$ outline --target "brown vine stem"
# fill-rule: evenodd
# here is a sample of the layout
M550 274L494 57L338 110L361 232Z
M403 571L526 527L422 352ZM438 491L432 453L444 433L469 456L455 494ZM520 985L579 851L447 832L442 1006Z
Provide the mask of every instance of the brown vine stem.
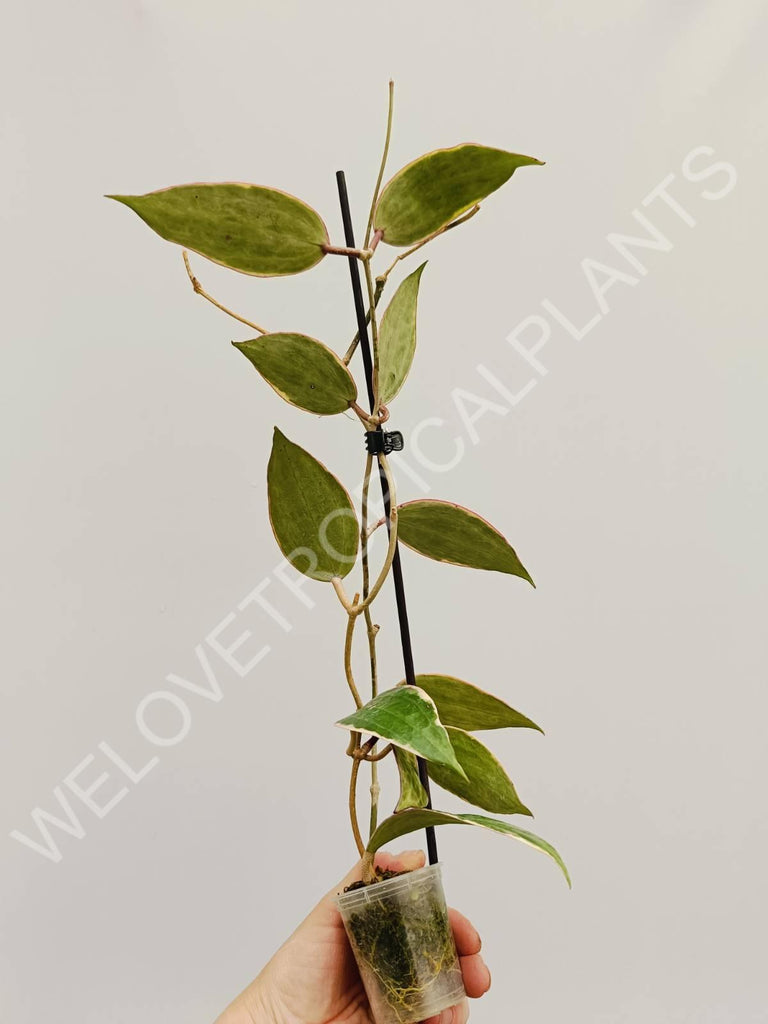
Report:
M373 250L366 248L361 249L342 246L335 246L328 243L321 246L324 254L331 254L357 258L364 262L368 262L373 254Z
M369 454L366 459L366 463L361 498L361 532L362 593L364 601L368 598L370 589L370 575L368 549L368 532L367 527L370 483L373 465L373 456ZM366 606L364 613L367 627L370 659L372 698L376 696L378 691L375 641L378 628L374 626L370 613L370 607Z
M372 698L376 697L378 690L376 635L378 631L372 620L370 607L390 569L396 548L396 520L393 525L387 557L381 574L372 589L370 583L367 524L369 490L373 464L372 455L367 456L362 497L361 544L363 609L368 639ZM365 260L364 267L369 304L365 322L371 325L372 341L373 375L372 384L374 399L369 420L355 410L369 431L379 426L378 361L378 328L375 310L384 288L384 282L374 284L369 260ZM371 240L376 207L386 167L392 131L394 100L394 82L390 79L386 134L381 160L372 198L364 239L364 248L372 253L381 241L382 233L376 230ZM377 825L380 790L377 766L378 756L373 755L371 767L369 834L373 834ZM343 360L347 366L359 343L360 334L359 329ZM387 478L387 485L391 490L394 485L383 455L380 465Z
M359 344L360 336L358 331L355 335L342 360L345 365L349 364ZM383 292L385 285L384 281L379 282L378 277L376 280L376 287L374 295L374 305L377 306ZM370 323L370 309L366 314L366 324Z
M392 501L391 526L388 549L384 564L376 580L370 589L367 597L356 609L357 614L367 609L375 599L389 574L397 545L397 521L395 485L386 457L382 454L378 456L379 465L384 474Z
M376 743L378 742L378 737L372 737L363 748L360 744L361 733L352 733L351 736L358 738L350 741L346 754L351 758L374 765L387 757L394 749L393 743L389 743L380 752L375 752ZM370 749L370 753L364 752Z
M370 483L374 458L369 454L367 458L362 491L361 506L361 536L362 588L363 600L369 597L370 579L368 552L368 535L367 526ZM364 612L368 640L371 680L371 693L372 699L378 695L378 682L376 640L378 629L373 623L369 605ZM377 825L380 790L377 765L375 759L371 766L369 836L373 834Z
M379 275L375 278L374 301L374 309L378 306L389 276L399 262L417 251L429 242L470 219L481 209L478 203L466 214L435 232L397 257L383 274ZM353 338L342 359L345 365L349 364L359 344L359 330ZM366 314L366 323L370 323L370 308Z
M370 753L364 760L371 763L373 769L377 763L387 757L393 750L393 744L390 743L380 751L376 753L375 750L375 743ZM373 830L375 832L375 825Z
M375 531L386 523L386 517L381 517L377 522L368 527L367 532L367 538L371 537Z
M466 222L477 214L480 209L480 205L476 204L467 213L453 221L447 225L437 230L404 252L398 255L386 271L376 279L377 283L381 281L386 282L390 274L401 260L405 259L439 236Z
M354 678L351 660L354 631L357 619L355 614L349 613L345 639L344 660L344 666L346 679L353 698L358 709L363 706ZM358 604L360 595L355 593L352 603L353 608Z
M360 831L357 813L357 802L356 798L357 782L361 763L367 758L375 744L376 739L372 738L354 752L350 779L349 798L349 806L350 820L354 837L360 857L365 857L365 846Z
M378 416L380 403L379 386L378 376L379 372L378 327L376 313L375 290L370 261L365 261L363 265L366 284L367 288L370 313L371 343L373 367L372 372L372 384L374 396L374 403L371 413L374 417Z
M371 758L371 752L377 741L377 737L371 737L360 747L356 749L353 755L355 759L361 762L368 762Z
M355 401L350 401L348 404L349 408L355 413L363 424L369 431L373 431L388 421L390 417L389 409L384 404L380 404L379 412L378 416L374 417L368 413Z
M349 406L366 428L366 430L374 430L378 424L378 422L372 418L370 414L365 412L358 403L354 401L350 401Z
M369 304L366 312L359 276L359 265L351 255L348 259L356 318L363 358L369 402L372 415L376 415L381 404L378 389L378 327L376 321L376 302L385 282L377 283L374 289L369 260L364 262ZM379 473L386 515L389 522L390 546L384 572L365 599L363 611L369 607L390 568L393 572L401 640L407 680L414 683L412 655L397 541L391 545L392 535L397 533L397 510L392 478L385 457L379 456ZM346 244L351 247L356 246L344 171L337 171L336 177ZM434 827L427 827L426 832L430 865L439 862ZM368 883L374 879L373 855L366 852L363 857L363 878ZM342 603L348 604L340 578L333 578L332 583ZM424 762L419 760L419 768L422 783L429 795L429 783ZM373 357L369 346L367 325L370 321L374 336Z
M374 858L375 854L364 851L362 855L362 879L366 884L370 884L375 881Z
M365 853L365 846L360 831L357 814L356 799L356 795L357 781L361 763L360 759L356 758L353 761L351 770L349 794L349 811L352 830L354 838L360 857L364 857Z
M229 309L212 297L202 286L199 281L192 272L187 251L183 250L182 254L186 270L194 291L220 310L236 320L252 328L261 334L267 334L271 332L255 323L250 321Z
M392 129L394 100L394 81L390 79L389 84L387 123L385 141L381 162L371 204L369 216L364 239L364 246L368 248L371 235L376 207L388 156Z
M390 520L391 525L388 548L384 563L375 582L371 588L366 599L360 602L350 601L344 589L341 578L333 577L330 581L342 605L349 616L359 616L369 607L378 594L384 584L391 568L397 546L397 516L395 484L385 455L379 455L379 464L384 474L389 492L392 506Z
M353 607L345 591L340 577L332 577L330 582L334 589L340 602L348 615L354 615Z

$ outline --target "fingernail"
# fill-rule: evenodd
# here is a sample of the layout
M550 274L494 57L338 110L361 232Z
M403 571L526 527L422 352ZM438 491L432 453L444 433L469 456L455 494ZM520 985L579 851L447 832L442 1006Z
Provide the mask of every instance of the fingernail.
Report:
M396 855L395 860L403 870L414 870L420 867L424 863L425 857L423 851L417 850L409 850Z

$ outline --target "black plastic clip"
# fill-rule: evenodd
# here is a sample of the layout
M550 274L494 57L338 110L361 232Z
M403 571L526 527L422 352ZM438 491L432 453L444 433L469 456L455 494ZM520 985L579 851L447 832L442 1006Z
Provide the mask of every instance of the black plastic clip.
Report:
M366 432L365 437L366 449L369 454L387 454L402 451L404 447L404 441L402 433L398 431L387 431L379 430Z

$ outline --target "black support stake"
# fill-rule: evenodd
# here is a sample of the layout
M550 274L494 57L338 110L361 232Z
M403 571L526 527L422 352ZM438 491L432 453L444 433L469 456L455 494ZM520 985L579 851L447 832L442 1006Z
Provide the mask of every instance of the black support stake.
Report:
M365 304L363 296L357 257L349 256L349 263L353 295L370 408L374 407L373 376L373 366L367 326ZM392 570L406 681L409 685L416 685L410 633L399 549L396 544L392 566ZM346 244L350 248L356 247L344 171L338 171L336 175ZM434 865L439 860L434 826L425 828L429 863ZM386 479L379 463L379 475L382 491L387 528L390 529L391 502ZM432 807L429 780L426 764L422 758L418 758L419 777L428 797L428 807Z

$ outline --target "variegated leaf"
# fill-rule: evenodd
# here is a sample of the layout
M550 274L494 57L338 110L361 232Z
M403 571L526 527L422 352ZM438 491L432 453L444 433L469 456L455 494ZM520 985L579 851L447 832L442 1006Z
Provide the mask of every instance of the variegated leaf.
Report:
M493 813L533 815L531 811L520 801L514 786L497 758L478 740L469 733L447 725L446 728L457 758L464 772L463 776L448 766L435 764L428 765L428 771L432 780L444 789L462 798L472 805Z
M394 754L398 768L400 781L400 794L395 811L401 811L410 807L425 807L428 802L428 797L420 779L416 755L395 745Z
M461 824L477 826L514 838L551 857L560 868L570 886L570 878L563 859L554 847L546 841L532 833L497 819L473 814L454 814L437 810L412 808L394 814L380 824L369 841L367 849L371 854L392 841L412 832L432 826L451 824Z
M418 674L415 683L431 696L435 703L442 723L446 726L453 726L464 730L475 731L513 727L534 729L543 732L537 724L498 698L465 681L450 676L431 674Z
M428 760L452 766L457 772L462 773L462 769L456 758L448 734L440 722L434 703L428 695L414 686L404 686L383 692L352 714L340 720L336 724L351 731L369 733Z

